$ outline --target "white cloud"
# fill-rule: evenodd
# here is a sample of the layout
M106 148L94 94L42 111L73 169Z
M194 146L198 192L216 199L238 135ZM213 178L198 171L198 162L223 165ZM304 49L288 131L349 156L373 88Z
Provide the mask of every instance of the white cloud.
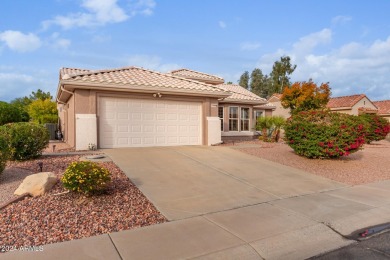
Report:
M292 75L292 81L306 81L311 78L318 83L325 82L329 82L332 89L333 96L345 95L363 93L373 100L390 99L390 36L385 40L378 39L370 44L363 44L355 42L348 43L325 53L319 53L316 47L320 44L325 44L331 40L331 31L323 31L303 37L288 50L280 50L263 56L257 65L261 68L271 68L274 61L279 60L281 56L288 55L292 58L292 62L297 65L297 69ZM307 48L304 52L303 45ZM315 35L320 36L322 37L312 37Z
M253 51L259 49L261 46L262 45L258 42L244 42L240 44L240 49L244 51Z
M39 37L32 33L25 34L18 31L8 30L1 33L0 34L0 41L3 41L7 46L9 48L12 50L19 52L28 52L33 51L37 49L42 45L41 41Z
M138 0L132 2L128 11L118 5L117 0L82 0L81 6L86 10L85 12L71 13L67 15L59 15L50 20L42 21L43 28L46 29L53 25L61 26L64 29L70 29L76 27L86 27L101 26L106 24L123 22L136 15L152 15L156 4L153 0Z
M25 87L30 87L34 81L34 79L32 76L24 74L12 73L6 73L0 72L0 85L2 86L0 89L0 100L5 101L9 101L14 98L16 93L21 97L22 96L21 89L23 93L23 90L27 88Z
M157 56L143 55L133 55L127 59L128 64L131 66L144 67L142 68L154 70L162 72L167 72L173 70L178 69L181 67L177 64L171 63L162 63L162 59L161 58Z
M227 26L225 22L223 21L219 21L218 24L220 28L225 29Z
M342 15L338 16L332 18L332 23L333 25L344 24L352 20L352 17L348 16L345 16Z
M63 38L61 38L59 33L57 32L56 32L52 34L49 40L49 42L48 44L52 47L56 49L67 49L71 44L71 40Z

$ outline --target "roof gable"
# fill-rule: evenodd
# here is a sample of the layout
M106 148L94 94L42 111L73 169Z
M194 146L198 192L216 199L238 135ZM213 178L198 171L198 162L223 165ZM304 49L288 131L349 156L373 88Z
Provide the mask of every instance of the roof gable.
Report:
M182 69L174 70L168 73L173 75L190 79L199 80L209 82L214 82L218 84L220 84L224 82L224 79L218 76L214 75L208 74L201 72L183 68Z
M326 107L329 108L351 108L362 99L365 98L367 98L365 94L356 94L358 95L343 96L331 98L329 100Z

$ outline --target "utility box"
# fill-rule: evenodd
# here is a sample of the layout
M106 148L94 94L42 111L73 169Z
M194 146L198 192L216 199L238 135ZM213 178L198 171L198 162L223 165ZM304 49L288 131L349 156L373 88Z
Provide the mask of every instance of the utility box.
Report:
M47 128L50 135L50 140L56 140L56 130L58 129L57 124L53 123L47 123L43 125Z

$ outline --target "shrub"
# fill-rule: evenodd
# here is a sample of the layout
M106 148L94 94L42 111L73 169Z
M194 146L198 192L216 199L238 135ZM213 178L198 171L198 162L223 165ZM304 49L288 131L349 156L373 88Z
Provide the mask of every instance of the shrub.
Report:
M104 190L111 179L111 175L109 171L95 163L87 161L81 162L73 162L66 170L61 180L65 188L72 191L80 192L85 194L89 194L100 191Z
M346 156L359 150L364 144L368 126L366 122L359 117L340 113L332 113L328 111L311 111L307 112L301 112L294 115L288 120L285 129L285 139L289 146L299 155L309 158L337 158L341 156Z
M366 136L366 141L367 143L371 143L373 141L377 141L384 140L389 133L390 131L390 124L386 119L382 118L375 114L363 114L358 117L364 118L363 119L369 124L368 133Z
M26 112L19 108L15 105L0 101L0 125L3 125L8 123L29 121L29 119L28 115Z
M17 123L11 123L0 127L0 134L4 135L7 138L10 150L10 159L15 160L26 160L36 158L42 154L42 150L48 145L49 141L49 133L47 129L43 126L37 124L24 122Z
M9 159L9 146L7 140L5 136L0 135L0 174L2 173L5 168L7 160Z

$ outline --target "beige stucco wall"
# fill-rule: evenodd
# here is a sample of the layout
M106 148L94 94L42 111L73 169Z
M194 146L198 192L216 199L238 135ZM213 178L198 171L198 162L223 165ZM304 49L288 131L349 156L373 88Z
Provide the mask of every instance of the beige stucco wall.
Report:
M377 109L373 103L366 97L365 97L362 99L352 107L352 113L353 115L357 115L359 114L358 109L359 108L361 107L373 109Z
M269 102L269 104L275 106L275 110L272 112L272 116L281 116L285 118L289 118L291 116L290 114L290 110L288 109L283 108L282 104L281 106L281 101L276 101L275 99L271 98Z
M72 147L76 146L75 145L75 108L74 110L75 102L75 98L76 97L72 96L67 103L67 107L66 111L67 115L66 114L67 120L66 119L67 124L64 129L65 133L65 139L66 143Z

